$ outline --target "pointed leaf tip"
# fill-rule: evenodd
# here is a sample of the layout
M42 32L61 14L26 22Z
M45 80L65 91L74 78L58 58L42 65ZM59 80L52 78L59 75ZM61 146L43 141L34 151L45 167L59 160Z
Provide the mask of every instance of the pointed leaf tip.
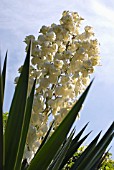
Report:
M21 74L18 81L17 86L16 86L13 98L10 109L7 123L5 133L5 162L6 160L5 166L5 170L9 169L9 166L12 170L14 168L15 164L15 160L16 160L19 147L20 143L22 130L23 126L23 124L25 113L26 104L27 94L28 85L29 75L30 55L31 51L31 45L30 43L29 47L22 70ZM15 135L15 140L12 141L12 140L14 137ZM9 154L7 153L10 153L10 157L8 156ZM15 122L14 120L15 118Z

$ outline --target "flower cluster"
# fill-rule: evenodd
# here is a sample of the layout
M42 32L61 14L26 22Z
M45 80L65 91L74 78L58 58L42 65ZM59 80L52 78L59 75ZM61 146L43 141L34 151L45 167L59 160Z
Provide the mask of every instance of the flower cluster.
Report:
M32 113L30 129L28 133L27 144L25 155L29 152L29 158L35 152L47 130L47 123L51 114L55 120L55 127L58 125L69 111L79 96L85 89L88 85L90 81L90 76L94 71L95 66L100 64L99 48L99 44L97 40L94 35L93 28L90 26L85 26L83 32L81 26L81 21L85 19L79 16L77 12L64 11L59 25L53 24L50 26L43 26L40 30L40 34L37 39L32 35L26 37L25 42L27 45L26 49L27 51L30 40L32 40L32 54L30 71L29 86L29 91L33 83L34 78L37 77L37 82L36 91L34 99ZM18 71L21 72L21 67ZM17 83L18 78L16 78Z

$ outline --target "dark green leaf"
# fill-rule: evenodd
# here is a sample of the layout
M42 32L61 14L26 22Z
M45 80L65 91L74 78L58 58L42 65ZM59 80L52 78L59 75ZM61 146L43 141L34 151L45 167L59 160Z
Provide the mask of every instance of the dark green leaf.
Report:
M28 85L29 71L30 53L31 49L31 45L30 43L29 47L22 71L22 72L19 78L18 83L16 87L12 102L10 109L8 118L6 127L5 136L5 170L9 170L9 166L11 170L13 170L15 166L15 162L18 152L21 136L23 124L24 119L24 115L26 103L27 93ZM10 153L10 157L9 155Z
M93 162L97 160L97 158L98 158L104 153L109 144L109 143L112 139L114 134L112 134L114 130L114 122L113 122L105 134L101 139L90 155L89 157L88 157L89 161L90 159L89 158L90 158L92 159L91 160L87 166L86 169L87 170L87 169L90 163L92 165L95 163Z
M56 163L56 162L59 158L61 154L66 146L66 143L68 143L69 137L67 137L58 150L56 154L53 159L52 163L49 165L48 170L52 170L54 166ZM72 134L72 138L75 132L75 128L74 128L71 133L70 136L70 138ZM65 151L65 153L64 158L66 154L66 149ZM62 159L61 164L63 160L64 159ZM71 145L71 142L70 143ZM70 146L70 145L69 144L69 146ZM68 148L69 148L69 147L68 146ZM67 150L68 150L68 149L67 148ZM60 164L60 166L61 166L61 165ZM60 170L60 167L59 168Z
M3 84L1 70L1 61L0 62L0 170L4 169L3 168ZM1 60L1 58L0 59Z
M81 145L86 139L89 135L91 132L89 133L80 140L78 141L74 139L76 138L73 139L69 148L63 161L60 168L61 170L64 166L73 155L78 149ZM75 144L74 142L75 140ZM77 136L76 135L76 137L77 137Z
M3 85L3 99L4 97L5 85L6 74L6 70L7 60L7 51L6 54L3 67L2 73Z
M80 98L67 115L62 122L55 131L49 139L43 146L40 150L35 156L30 165L28 169L31 170L46 170L49 165L51 162L57 151L65 139L71 128L78 114L79 110L80 110L85 99L92 83L92 81Z
M72 142L72 146L78 141L86 128L88 126L89 122L81 129L81 130L73 140Z
M96 145L97 142L100 136L101 132L95 137L95 138L89 145L81 155L75 162L72 168L70 169L73 170L77 169L77 167L81 164L84 159L88 157L88 156L92 151Z
M93 166L93 162L96 160L97 156L100 156L98 155L102 153L101 152L103 149L105 152L104 148L107 149L105 147L107 142L109 141L110 137L111 136L114 129L114 121L112 124L105 134L99 142L92 150L89 154L88 152L88 156L87 154L86 156L82 161L78 168L76 169L79 170L83 170L81 169L88 170L87 168L90 168L89 164L90 166L90 163L92 167ZM86 163L89 162L88 164Z
M35 154L37 154L42 147L44 145L48 138L53 126L54 122L55 121L53 121L48 131L41 144L38 149L37 153Z
M105 160L109 153L110 147L109 150L103 154L103 157L102 155L100 159L99 157L99 159L91 169L92 170L96 170L96 168L99 169L101 169L99 168L103 165L102 164Z
M72 141L72 139L74 135L75 131L73 130L67 140L61 151L58 156L57 160L55 160L54 165L52 169L53 170L59 170L59 169L64 158L65 157L68 150Z
M85 170L89 170L88 169L90 166L92 170L92 167L96 167L99 165L97 165L101 158L105 152L107 148L111 142L114 136L114 132L113 134L111 134L109 138L106 142L104 146L103 144L102 150L101 148L100 151L97 151L93 160L92 158L91 160L87 165L85 168ZM97 150L97 145L96 148Z
M20 143L18 151L18 153L15 165L15 170L20 170L21 166L22 156L23 158L24 149L26 141L26 139L28 131L30 121L32 108L33 101L35 88L36 80L35 80L31 91L30 95L27 100L27 104L26 108L25 115L23 123L23 127L21 136Z

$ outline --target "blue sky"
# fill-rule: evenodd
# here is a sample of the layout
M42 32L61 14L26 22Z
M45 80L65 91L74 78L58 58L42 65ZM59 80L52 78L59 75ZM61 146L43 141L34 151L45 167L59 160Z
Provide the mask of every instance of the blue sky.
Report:
M18 1L12 0L1 0L0 5L0 47L2 56L4 56L7 49L8 49L8 62L7 81L5 99L4 111L8 111L12 97L14 89L14 79L18 74L17 70L23 62L25 57L25 45L23 41L26 36L32 34L38 37L38 32L42 25L49 25L53 23L58 23L62 13L64 10L75 11L79 13L85 20L84 24L93 26L95 34L98 39L100 43L101 61L102 66L96 68L95 76L95 80L90 91L84 106L84 108L81 112L81 117L76 126L78 131L84 124L86 124L89 120L90 122L86 132L93 130L91 136L88 141L93 137L102 129L104 133L114 119L114 70L114 9L114 0L82 0L78 1L74 0L56 0L58 1L50 0L31 0L33 1L23 0ZM112 146L113 159L114 157L114 141Z

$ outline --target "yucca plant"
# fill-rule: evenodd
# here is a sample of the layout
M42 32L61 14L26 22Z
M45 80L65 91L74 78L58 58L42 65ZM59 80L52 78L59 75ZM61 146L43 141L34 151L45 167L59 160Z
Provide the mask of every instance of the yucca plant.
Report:
M3 133L3 106L5 83L6 66L7 58L7 53L5 59L2 74L0 71L0 170L58 170L63 169L68 161L74 154L85 140L90 133L82 138L81 137L84 131L88 124L85 125L79 133L75 137L75 129L70 131L72 126L85 99L91 86L92 82L90 84L70 111L59 126L56 129L52 135L49 134L52 128L53 124L52 124L42 142L41 146L40 146L31 162L28 164L26 159L23 161L23 154L29 125L30 121L33 100L36 80L34 82L31 92L29 96L27 96L28 81L29 75L29 66L31 50L31 45L30 43L27 54L19 80L15 90L13 98L9 112L8 118L4 134ZM114 121L102 138L98 141L100 133L96 136L81 155L80 157L75 160L71 170L93 170L98 169L98 166L101 161L105 151L108 146L112 140L114 135Z

